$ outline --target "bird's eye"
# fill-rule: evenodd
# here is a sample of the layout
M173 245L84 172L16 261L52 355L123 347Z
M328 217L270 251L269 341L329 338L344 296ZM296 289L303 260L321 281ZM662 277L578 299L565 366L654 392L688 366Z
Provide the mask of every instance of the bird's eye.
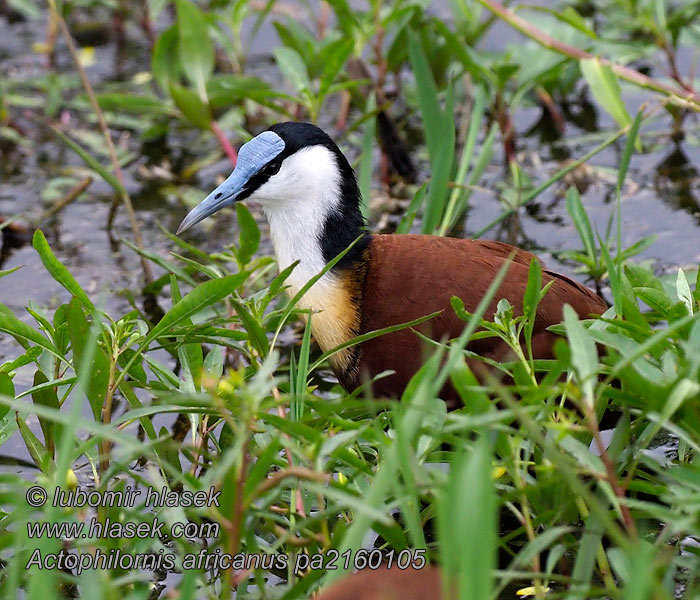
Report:
M263 174L269 177L274 175L278 173L281 167L281 163L276 161L270 163L263 168L262 171Z

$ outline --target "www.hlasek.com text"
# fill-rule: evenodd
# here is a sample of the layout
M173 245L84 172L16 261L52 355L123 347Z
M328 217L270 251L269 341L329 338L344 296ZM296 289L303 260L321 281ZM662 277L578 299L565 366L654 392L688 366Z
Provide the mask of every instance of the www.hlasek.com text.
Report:
M190 540L218 538L220 530L220 524L213 522L196 523L192 522L177 522L169 524L156 518L149 522L145 521L138 522L132 521L113 521L108 517L103 520L93 518L86 522L27 522L27 528L28 538L33 539L48 537L63 539L95 539L99 538L120 539L144 539L168 537L172 539L185 539Z

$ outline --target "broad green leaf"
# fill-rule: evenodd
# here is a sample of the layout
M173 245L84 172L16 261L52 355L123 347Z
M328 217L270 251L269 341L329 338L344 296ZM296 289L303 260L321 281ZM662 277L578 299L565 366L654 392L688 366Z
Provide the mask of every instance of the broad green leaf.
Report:
M694 305L693 298L687 278L682 268L679 268L676 281L676 292L679 299L687 308L690 314L693 314L694 310Z
M76 376L64 376L57 379L47 380L44 382L33 386L17 394L15 399L19 399L37 392L41 392L47 389L70 386L78 381Z
M21 367L36 361L42 353L42 348L38 346L31 346L26 352L13 360L0 364L0 373L11 373L15 370Z
M595 381L595 375L598 365L598 358L596 346L588 331L578 318L574 310L570 305L566 304L564 308L564 321L572 357L572 365L584 393L584 400L593 408L594 397L593 392Z
M135 362L130 364L128 376L142 384L146 384L147 380L147 375L141 362ZM126 366L134 355L136 351L128 347L127 349L123 349L118 358L118 363L122 368Z
M624 265L624 272L634 287L647 287L656 289L660 291L664 291L663 285L655 275L647 268L637 265L629 263Z
M33 247L37 252L44 266L54 279L66 289L83 304L84 307L90 311L94 311L94 305L69 271L56 257L53 253L42 231L37 229L33 237Z
M139 96L130 94L118 93L104 93L97 95L97 100L100 107L104 110L116 112L129 112L141 115L145 113L154 114L173 115L174 109L159 98L148 96Z
M132 410L138 410L143 408L142 404L132 387L131 382L122 381L119 386L119 391L123 394ZM140 422L150 440L155 440L157 435L151 419L145 417L140 419ZM123 421L125 415L122 415L119 419ZM128 410L126 414L131 414Z
M171 82L169 86L170 93L175 103L182 113L192 124L201 129L208 130L211 128L213 118L209 106L196 94L190 90L175 83Z
M169 430L163 426L158 430L158 439L154 445L155 449L160 456L164 457L164 461L177 471L182 471L179 455L179 449L176 445Z
M530 542L518 553L513 562L513 567L515 565L524 567L530 562L533 557L542 552L552 544L557 539L564 535L575 531L576 528L564 526L552 526L543 532Z
M530 263L528 274L528 278L525 293L523 296L523 315L529 319L534 319L535 314L539 299L540 294L542 287L542 270L540 262L536 259L532 259Z
M30 326L16 318L4 305L0 305L0 330L10 334L24 347L28 348L27 342L31 342L45 349L55 356L61 358L60 354L49 340Z
M602 64L598 58L580 59L581 70L595 98L620 126L627 126L632 124L632 120L625 106L621 96L621 88L616 74L609 65ZM641 145L637 137L637 149L641 151Z
M656 234L651 234L653 235L646 236L628 247L621 252L616 259L618 261L623 261L641 252L652 245L656 239Z
M15 415L9 412L9 405L2 405L5 407L0 412L4 412L4 417L0 419L0 446L15 433L18 427Z
M172 327L199 312L204 308L221 300L238 289L248 276L246 271L218 279L205 282L197 287L186 295L169 310L151 331L144 342L142 348Z
M6 396L11 398L15 398L15 390L13 382L11 377L5 372L0 372L0 395ZM0 405L0 423L10 409L10 407L6 405Z
M212 108L229 108L233 105L248 100L252 100L262 105L273 107L279 110L284 110L278 103L272 101L276 99L290 99L291 96L273 88L269 84L255 76L243 75L215 74L210 78L207 88L209 103Z
M480 383L466 362L450 370L450 380L457 391L464 405L464 410L471 414L484 413L490 409L491 403L487 393L482 387Z
M416 191L397 228L396 232L399 234L409 233L420 208L423 203L427 190L427 183L423 183Z
M249 336L249 341L251 344L261 356L267 355L269 348L269 343L265 331L260 324L243 303L237 300L231 299L232 304L245 329Z
M36 19L42 16L41 7L30 0L9 0L9 6L20 13L28 19Z
M258 249L260 241L260 230L255 220L246 206L241 203L236 203L237 221L240 230L239 237L238 257L242 266L246 266Z
M41 443L27 425L19 413L16 413L16 421L25 444L28 451L37 466L45 473L51 475L54 473L56 467L54 462L47 450Z
M199 98L203 104L207 102L206 85L208 79L213 72L215 55L214 47L209 34L206 21L204 16L197 6L188 0L176 0L177 14L178 49L180 61L186 77L196 90Z
M669 316L675 303L666 293L665 291L654 288L638 287L640 288L635 288L635 292L638 297L651 308L665 318Z
M250 470L245 479L244 494L247 503L253 499L252 495L255 491L258 485L267 478L273 466L279 464L279 454L281 447L279 439L272 437L268 445L257 457L255 463Z
M655 561L658 556L658 548L644 540L639 540L634 546L623 551L619 548L611 548L609 552L611 565L613 565L616 573L623 583L623 589L620 598L624 600L641 600L653 597L655 568Z
M332 83L334 83L351 54L354 46L354 40L342 37L327 45L323 50L321 58L323 62L323 70L321 75L320 90L320 94L325 94Z
M310 89L310 81L306 66L299 53L291 48L285 47L279 47L272 50L278 66L286 79L291 83L295 93L301 93L302 91Z
M681 407L686 401L692 398L697 398L700 388L700 384L687 378L681 378L670 392L664 403L660 414L658 420L648 426L639 438L637 443L641 447L647 447L663 427L665 427L672 417Z
M36 320L39 327L51 337L53 337L54 331L53 327L50 321L43 313L40 309L36 309L32 305L32 303L24 309Z
M223 373L224 361L224 353L221 346L213 346L203 361L203 372L207 374L207 376L217 381L220 379Z
M320 74L322 62L319 57L324 47L323 42L319 42L308 29L296 20L288 19L284 23L277 21L273 23L282 43L281 45L290 49L297 53L307 67L310 78L316 77Z
M475 82L490 87L496 83L494 74L489 67L483 54L469 47L469 45L464 43L464 38L452 31L447 23L436 19L432 24L443 38L456 60L460 62L468 73L474 78Z
M70 341L66 317L67 314L68 304L61 304L56 310L53 317L53 328L54 326L53 341L60 353L66 354Z
M168 92L170 83L178 80L180 62L172 58L177 53L178 35L177 25L173 25L161 34L155 44L151 61L151 67L154 78L163 92Z
M96 345L91 362L85 365L85 358L91 333L89 324L84 314L83 309L77 299L73 298L68 305L67 318L73 353L73 366L79 378L82 372L87 372L86 392L95 421L99 421L109 382L110 358L102 347Z
M552 12L556 16L573 27L590 37L595 39L597 37L595 33L587 24L581 15L571 6L567 6L558 15L556 11Z
M60 408L55 388L51 387L47 388L43 388L32 392L32 398L34 403L59 410ZM55 430L58 425L39 416L39 421L44 437L46 447L51 455L53 455L54 443L58 436ZM48 383L46 376L38 369L34 376L33 387Z

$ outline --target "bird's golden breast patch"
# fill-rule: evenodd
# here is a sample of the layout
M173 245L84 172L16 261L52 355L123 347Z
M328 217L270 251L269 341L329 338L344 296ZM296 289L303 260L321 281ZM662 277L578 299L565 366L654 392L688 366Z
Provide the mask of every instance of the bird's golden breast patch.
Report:
M297 307L312 311L311 321L312 334L322 351L326 352L351 339L359 334L360 314L357 282L353 271L349 270L338 273L327 273L312 286L298 302ZM336 373L345 374L353 368L355 349L349 348L335 353L329 360ZM292 296L299 291L292 286L287 290Z

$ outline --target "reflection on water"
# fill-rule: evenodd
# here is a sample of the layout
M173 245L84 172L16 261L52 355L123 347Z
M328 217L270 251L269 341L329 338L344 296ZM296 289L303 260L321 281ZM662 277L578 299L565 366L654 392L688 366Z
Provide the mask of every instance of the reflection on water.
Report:
M654 186L659 198L673 208L685 210L695 219L697 224L700 225L700 204L698 204L699 179L697 168L693 165L685 151L679 144L675 144L672 151L657 165L654 180Z

